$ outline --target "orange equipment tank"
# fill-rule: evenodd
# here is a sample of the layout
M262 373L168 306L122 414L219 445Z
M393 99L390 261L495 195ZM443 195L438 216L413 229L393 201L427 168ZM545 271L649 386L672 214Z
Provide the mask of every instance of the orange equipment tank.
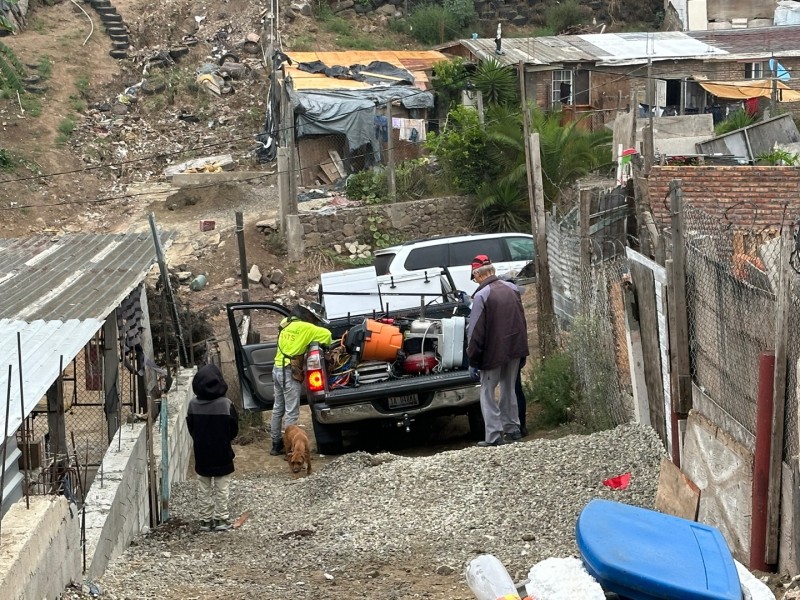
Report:
M370 319L365 319L365 332L361 356L361 360L378 360L392 362L396 360L398 352L402 349L403 341L403 336L399 327L392 325L386 324Z

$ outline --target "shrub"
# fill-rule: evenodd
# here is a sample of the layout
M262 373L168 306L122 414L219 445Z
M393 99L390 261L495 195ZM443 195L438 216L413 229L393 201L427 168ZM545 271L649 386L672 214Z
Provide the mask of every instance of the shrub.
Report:
M558 34L574 26L579 25L591 14L591 10L588 6L583 6L576 0L563 0L565 1L549 6L545 13L546 25Z
M536 418L536 426L554 426L569 422L572 408L576 400L576 382L571 359L568 355L561 353L556 353L545 358L538 367L528 388L526 395L530 401L539 404L541 409Z
M374 169L368 168L353 174L348 177L346 184L346 193L348 198L354 200L361 201L367 204L376 204L388 201L388 189L387 178L385 168L379 167Z
M466 67L466 62L462 57L457 57L452 60L441 61L434 64L433 69L434 76L432 84L434 89L438 95L440 100L444 101L448 108L460 102L461 92L467 85L468 75Z
M0 148L0 170L9 171L13 171L16 165L16 162L11 152L4 148Z
M498 165L490 159L487 153L487 135L479 123L477 112L466 107L458 107L449 113L445 128L439 134L429 133L425 147L439 158L446 174L458 190L465 193L474 193L486 181L492 180L498 173Z
M730 114L726 119L714 127L715 135L722 135L750 125L756 122L756 117L749 114L745 111L740 109Z
M475 218L481 223L481 229L490 232L513 232L525 230L529 225L530 218L527 194L526 190L516 183L506 179L485 183L477 191L477 201L475 211Z
M459 37L462 29L458 16L451 12L444 6L429 4L424 4L415 8L408 19L411 36L423 44L432 45L439 44Z

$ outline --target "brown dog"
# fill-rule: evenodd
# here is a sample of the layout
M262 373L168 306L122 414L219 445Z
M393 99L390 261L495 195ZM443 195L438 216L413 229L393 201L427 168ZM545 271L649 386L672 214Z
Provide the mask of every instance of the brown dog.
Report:
M293 474L298 474L305 464L307 475L312 472L311 462L310 445L307 434L303 429L296 425L287 426L283 436L285 450L290 469Z

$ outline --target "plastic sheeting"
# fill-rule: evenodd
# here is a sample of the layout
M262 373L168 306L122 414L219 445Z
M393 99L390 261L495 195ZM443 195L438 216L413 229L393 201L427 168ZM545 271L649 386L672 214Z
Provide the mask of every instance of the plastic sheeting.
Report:
M774 15L774 26L795 25L800 25L800 2L789 0L782 0L777 3Z
M769 80L746 80L734 82L726 83L721 83L709 81L698 81L699 84L707 91L717 97L726 99L743 100L755 97L761 97L770 98L772 93L772 82ZM796 102L800 101L800 92L791 89L785 84L779 81L777 84L778 96L777 100L780 102Z
M345 134L350 151L368 144L376 145L374 130L375 118L378 114L378 107L385 106L388 101L399 101L407 109L433 108L434 104L433 93L406 86L389 86L358 90L314 91L290 92L296 119L296 134L298 138L315 135Z

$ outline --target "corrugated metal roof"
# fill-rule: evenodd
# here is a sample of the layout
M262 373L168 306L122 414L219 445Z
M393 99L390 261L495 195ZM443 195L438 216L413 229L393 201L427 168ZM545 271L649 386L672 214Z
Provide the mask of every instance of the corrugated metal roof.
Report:
M797 56L800 48L800 26L779 26L760 28L719 30L697 31L685 32L688 36L726 51L732 55L745 55L760 54L767 57Z
M505 54L500 56L495 54L495 42L493 38L464 39L438 48L445 49L456 44L462 45L480 60L494 59L506 66L516 65L521 61L527 65L558 66L565 63L590 62L599 65L639 64L646 62L650 53L654 61L671 59L730 60L754 56L775 57L800 56L800 26L775 27L734 30L720 30L681 32L637 32L550 36L531 38L507 38L502 40L502 48Z
M373 86L368 83L353 80L332 78L320 73L309 73L295 68L298 62L312 62L318 60L330 67L337 66L350 66L358 64L366 65L374 61L382 61L410 71L415 79L415 86L427 89L428 78L425 71L430 70L437 61L449 60L447 56L437 51L352 51L330 52L289 52L285 53L293 60L293 65L284 64L285 73L292 78L294 90L327 89L365 89Z
M6 404L8 400L9 366L11 367L11 387L8 430L9 434L13 433L22 423L22 405L24 400L24 415L28 415L58 377L60 365L65 367L83 348L103 325L103 319L88 318L83 320L53 321L38 320L30 323L11 319L0 319L0 408L0 440L5 430L5 420ZM20 393L20 348L24 395Z
M81 234L58 237L45 236L22 239L0 239L0 317L30 322L36 320L104 319L143 279L155 260L155 249L150 233L97 235Z

